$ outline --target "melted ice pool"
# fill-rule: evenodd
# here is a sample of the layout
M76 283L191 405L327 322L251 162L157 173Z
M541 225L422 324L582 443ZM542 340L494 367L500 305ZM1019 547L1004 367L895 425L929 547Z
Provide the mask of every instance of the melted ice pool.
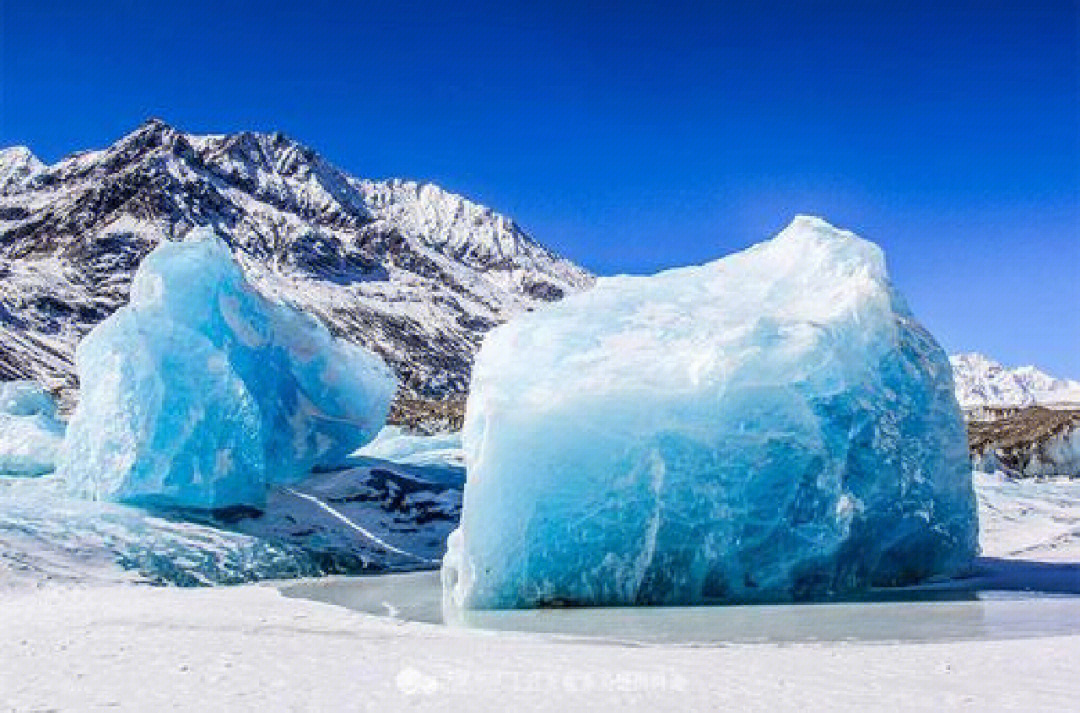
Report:
M1080 569L1079 565L984 560L981 576L961 583L889 593L892 601L780 605L556 609L466 612L460 625L487 630L541 633L627 642L702 645L767 642L918 641L1019 638L1080 633ZM436 571L408 574L315 580L282 585L283 595L314 600L401 620L443 624L440 581ZM1025 591L1025 587L1037 587L1041 591Z

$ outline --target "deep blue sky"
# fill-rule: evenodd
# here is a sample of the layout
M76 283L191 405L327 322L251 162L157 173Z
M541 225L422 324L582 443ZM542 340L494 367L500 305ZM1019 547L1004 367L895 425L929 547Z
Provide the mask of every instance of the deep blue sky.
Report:
M1009 364L1034 363L1061 375L1080 377L1080 2L813 1L496 3L464 9L452 2L186 2L3 0L0 145L26 144L48 162L76 149L105 146L153 114L189 132L282 129L356 175L427 178L510 214L545 243L599 273L642 272L715 258L775 233L797 212L816 213L884 245L895 278L917 314L950 350L981 350Z

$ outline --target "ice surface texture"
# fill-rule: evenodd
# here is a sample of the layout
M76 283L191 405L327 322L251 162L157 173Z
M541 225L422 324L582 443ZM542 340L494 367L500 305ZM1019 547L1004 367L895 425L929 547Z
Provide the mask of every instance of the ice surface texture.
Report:
M39 415L51 417L55 417L57 413L57 406L54 398L34 381L26 380L15 380L17 381L0 382L0 414L15 416L34 416Z
M468 470L461 527L452 536L443 566L444 594L448 607L505 608L560 603L600 605L801 600L842 596L872 586L900 585L966 568L977 551L977 521L964 430L946 355L889 283L880 248L817 219L800 217L774 239L705 266L672 270L650 277L603 278L595 289L511 321L488 335L475 365L462 438Z
M194 231L185 242L164 242L144 259L133 281L130 304L96 327L80 344L76 356L81 388L79 405L70 423L60 469L74 492L94 498L204 508L263 504L267 484L297 482L316 468L332 468L373 437L383 425L397 381L379 358L358 346L333 338L318 321L288 306L265 299L248 285L225 244L210 231Z
M408 466L365 458L348 469L316 474L297 485L271 487L261 513L248 508L214 512L137 507L70 497L58 475L35 478L0 478L0 590L11 584L135 580L182 585L227 584L266 579L429 569L443 554L448 533L456 526L460 513L461 489L436 482L444 477L440 468ZM463 470L459 468L458 483L464 480Z
M358 457L379 459L405 465L425 468L425 478L437 480L460 489L463 481L464 458L461 449L461 437L459 432L450 432L425 435L409 432L396 425L388 425L382 429L374 440L355 453Z
M64 437L65 425L56 418L56 404L54 398L33 381L13 381L0 383L0 475L35 476L50 472L54 469L56 457Z

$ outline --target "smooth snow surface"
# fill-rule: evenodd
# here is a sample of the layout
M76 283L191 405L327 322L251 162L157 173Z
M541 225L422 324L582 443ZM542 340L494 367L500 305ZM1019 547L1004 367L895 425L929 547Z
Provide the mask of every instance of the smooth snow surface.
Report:
M80 403L69 426L60 468L74 493L98 499L200 508L219 508L239 505L262 506L268 484L298 482L314 469L340 466L351 452L373 438L384 423L397 379L377 356L360 347L335 338L316 320L284 304L267 301L249 285L224 242L208 230L179 243L162 242L141 264L132 285L131 302L100 324L78 345L77 362L81 385Z
M56 418L57 407L54 398L32 381L0 382L0 475L35 476L52 471L65 434L65 424Z
M1080 635L917 641L800 641L793 643L734 643L718 646L645 645L563 636L498 633L402 622L281 596L272 588L260 585L190 590L123 586L66 587L0 592L0 688L4 710L155 711L389 711L556 711L560 713L611 711L781 711L851 713L961 710L1072 713L1080 696L1080 678L1076 674ZM1061 601L1027 601L1033 620L1061 611Z
M912 316L889 282L881 249L818 219L800 217L774 239L710 264L643 277L602 278L594 289L514 320L490 333L477 357L462 438L468 471L461 528L451 536L444 571L447 606L472 609L526 607L552 603L606 605L805 600L836 597L871 586L902 585L967 568L976 550L976 520L965 434L946 355Z

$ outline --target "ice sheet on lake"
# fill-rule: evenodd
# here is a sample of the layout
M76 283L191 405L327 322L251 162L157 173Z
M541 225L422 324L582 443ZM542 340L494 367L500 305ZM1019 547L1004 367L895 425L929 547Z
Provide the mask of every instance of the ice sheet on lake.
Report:
M144 504L208 508L264 504L267 484L298 482L314 469L342 466L349 454L375 436L385 419L397 380L381 360L367 350L335 338L314 319L290 307L261 297L246 281L224 242L205 229L180 243L164 242L145 258L134 278L130 303L97 326L78 346L77 363L81 386L80 401L69 427L60 469L74 494Z
M470 608L528 607L547 603L626 604L797 600L837 596L870 586L901 585L967 568L977 550L977 523L964 429L945 352L913 317L889 282L880 248L815 218L799 218L774 239L705 266L671 270L655 276L602 278L593 290L520 317L488 334L476 361L463 434L468 474L461 527L452 535L443 570L447 606Z
M297 486L272 486L262 512L243 507L212 513L174 508L146 508L70 497L58 476L29 479L0 479L0 589L8 585L37 586L46 581L74 582L132 580L188 586L323 575L407 571L434 567L443 553L447 536L460 517L461 489L440 483L446 463L429 479L430 469L363 458L347 469L317 474Z

